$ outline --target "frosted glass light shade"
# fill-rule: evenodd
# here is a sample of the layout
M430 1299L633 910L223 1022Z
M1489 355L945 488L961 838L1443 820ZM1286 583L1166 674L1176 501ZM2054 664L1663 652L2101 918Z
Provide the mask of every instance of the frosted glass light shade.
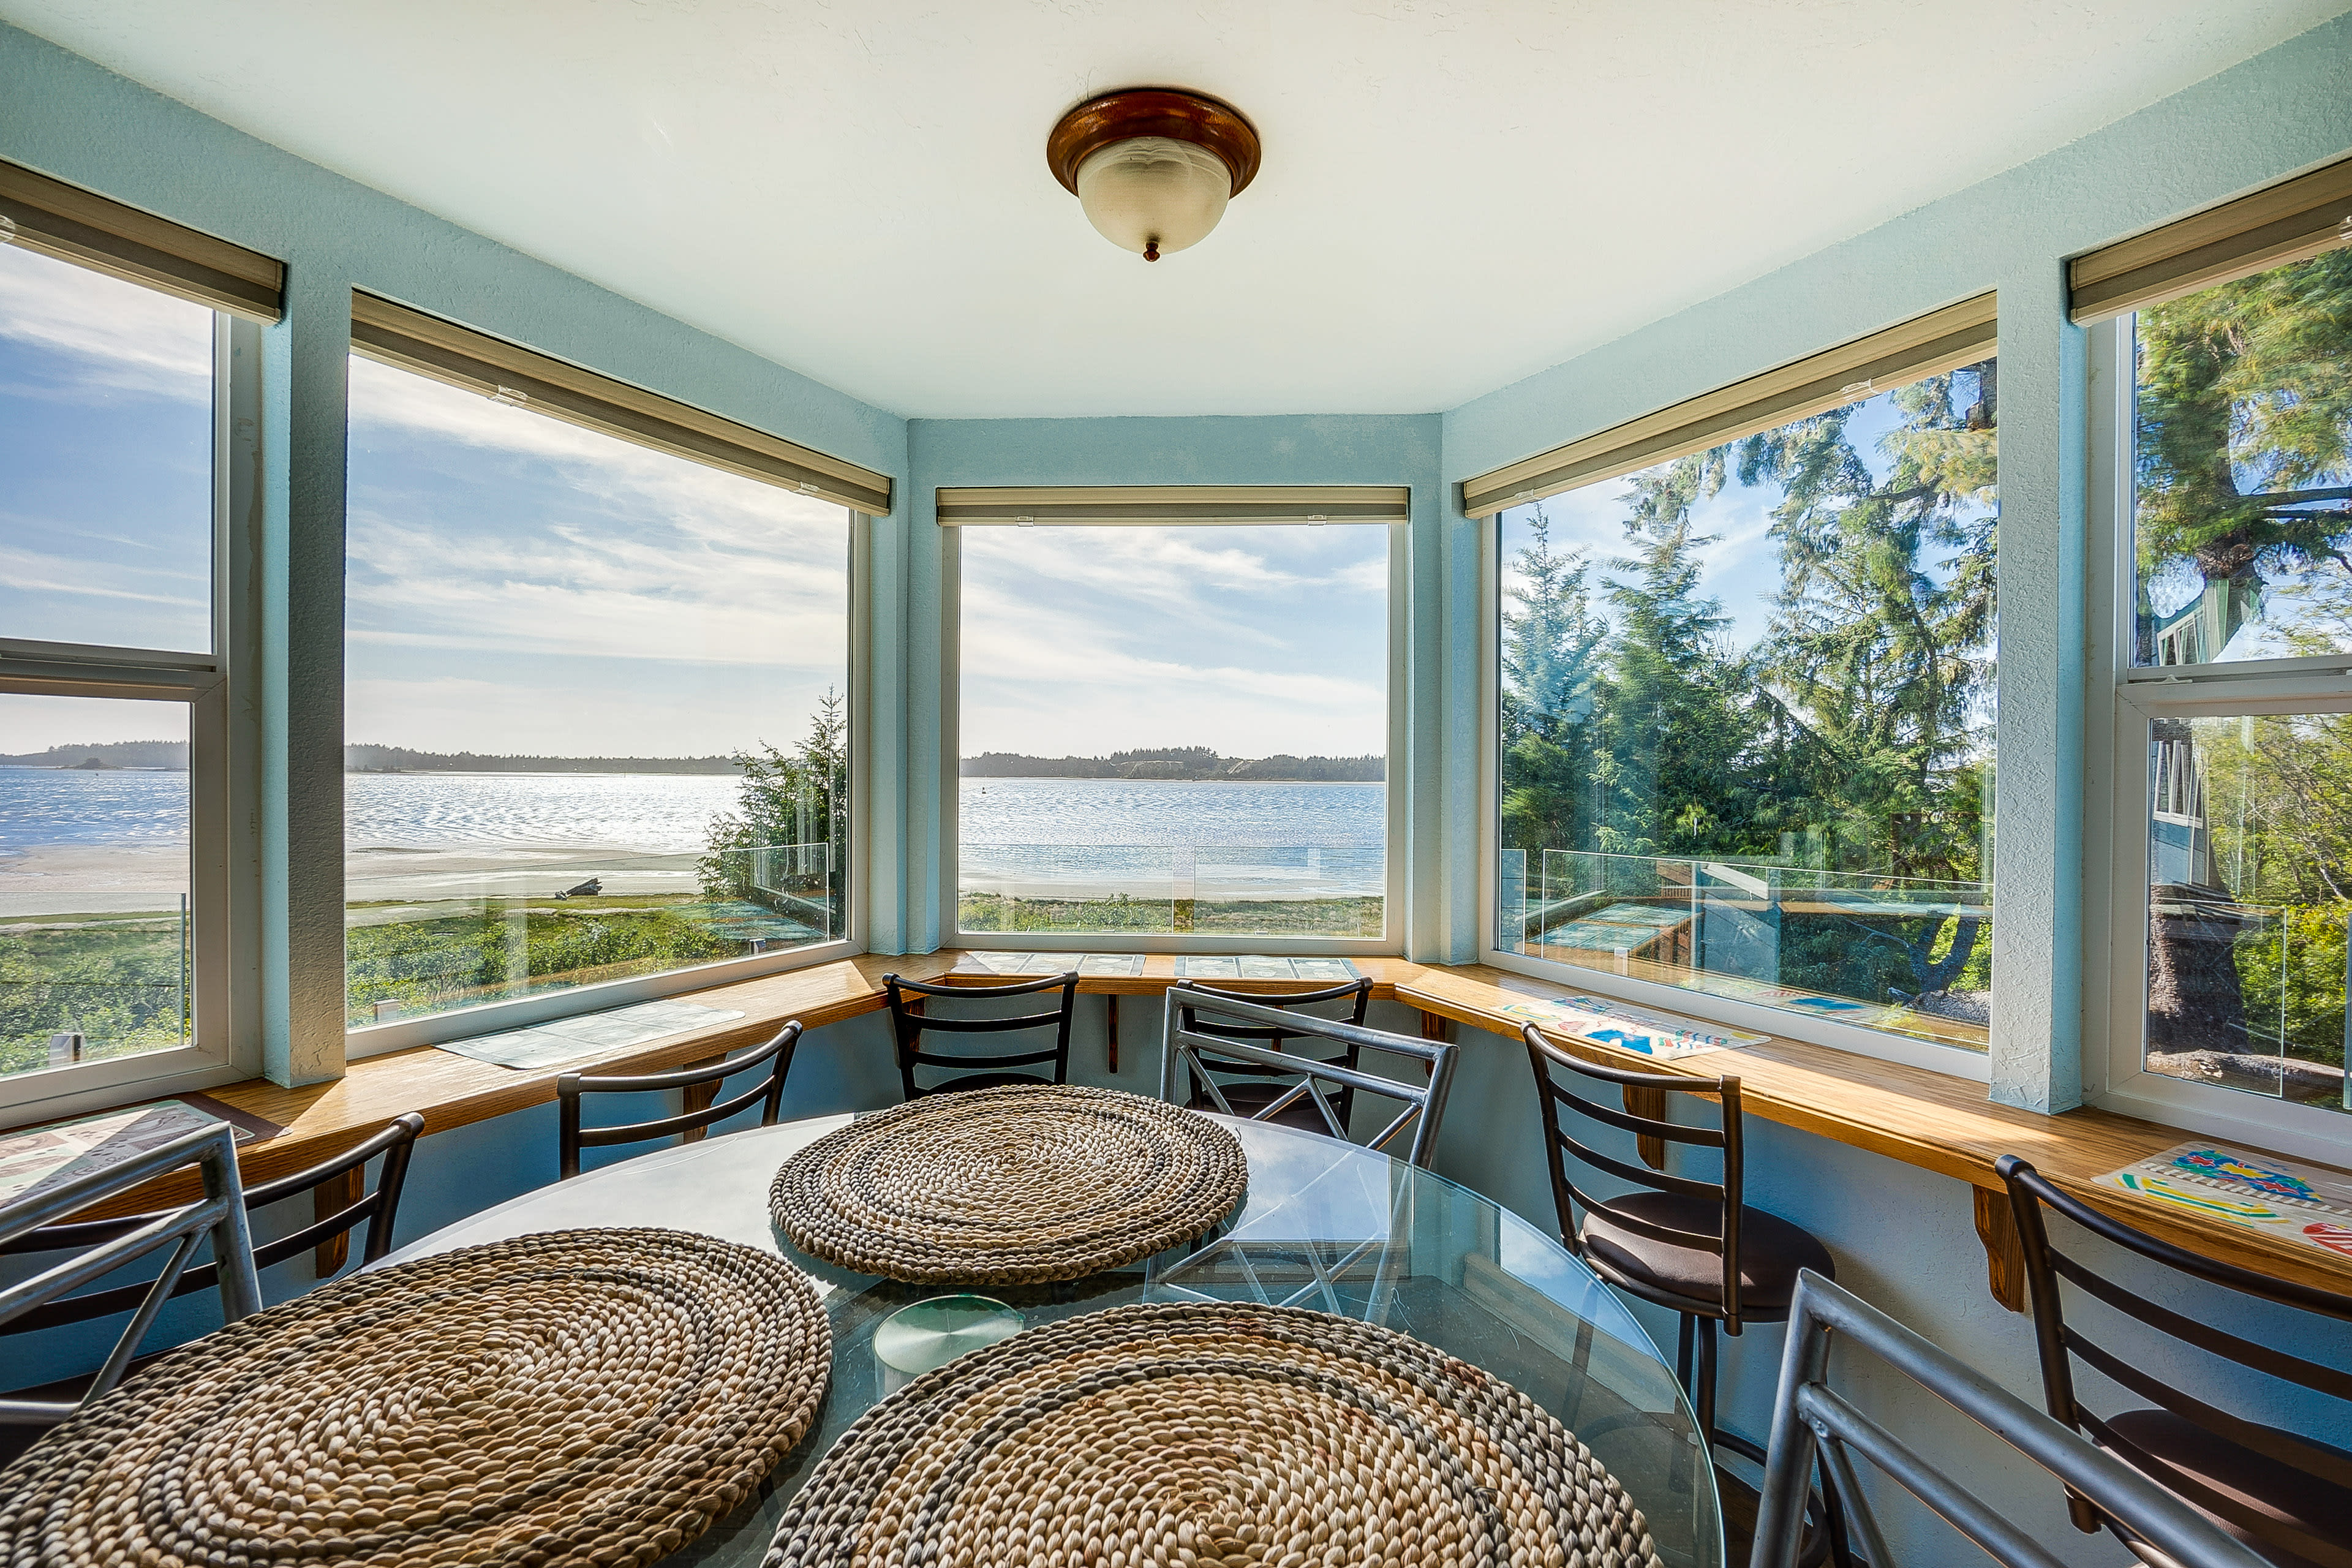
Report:
M1219 223L1232 190L1232 171L1215 153L1195 143L1160 137L1140 137L1116 142L1091 154L1080 166L1075 178L1083 211L1097 232L1124 249L1147 256L1183 250L1203 239Z

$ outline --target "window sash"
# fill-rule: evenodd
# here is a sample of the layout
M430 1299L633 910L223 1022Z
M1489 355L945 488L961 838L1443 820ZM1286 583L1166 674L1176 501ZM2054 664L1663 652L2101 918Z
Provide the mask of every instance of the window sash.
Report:
M260 1070L258 995L253 984L259 931L238 914L258 909L250 837L256 807L248 765L257 727L250 702L231 700L248 670L255 644L247 570L252 542L228 524L256 505L259 326L225 312L215 317L212 461L212 653L204 654L0 638L0 692L183 702L189 706L188 856L192 1021L188 1043L160 1050L0 1078L0 1115L12 1121L49 1121L119 1105L127 1091L153 1094L193 1090L254 1075Z
M966 931L961 928L961 535L957 530L943 533L944 609L940 629L938 861L932 870L941 942L974 950L1290 955L1389 955L1405 952L1409 787L1402 770L1409 751L1410 526L1401 519L1389 524L1386 674L1388 704L1384 793L1383 933L1380 938L1307 936L1234 936L1190 933L1132 934L1111 931L1025 933Z

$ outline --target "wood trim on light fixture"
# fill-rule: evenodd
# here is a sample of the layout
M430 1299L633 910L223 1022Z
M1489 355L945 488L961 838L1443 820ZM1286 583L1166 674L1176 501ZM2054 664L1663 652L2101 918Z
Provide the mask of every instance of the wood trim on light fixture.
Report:
M1076 195L1077 171L1093 153L1118 142L1141 137L1162 137L1201 145L1217 155L1232 172L1232 195L1238 195L1251 183L1260 164L1261 144L1255 129L1234 109L1218 100L1182 89L1145 88L1117 90L1087 100L1065 113L1049 136L1046 153L1049 166L1061 184Z

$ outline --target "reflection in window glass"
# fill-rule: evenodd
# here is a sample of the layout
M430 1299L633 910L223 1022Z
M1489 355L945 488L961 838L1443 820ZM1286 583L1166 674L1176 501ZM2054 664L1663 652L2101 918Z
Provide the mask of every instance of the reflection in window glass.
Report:
M211 649L213 313L205 308L11 246L0 245L0 631L8 637L89 645L199 651Z
M2347 930L2352 915L2352 715L2308 713L2158 721L2150 735L2150 873L2146 1049L2149 1071L2334 1109L2347 1109Z
M180 1047L190 1039L192 988L189 917L189 710L180 703L0 694L0 1076Z
M352 1024L362 1025L811 944L846 934L848 512L833 506L354 358L352 362L346 780L348 997Z
M1383 525L967 528L961 531L960 928L967 932L1198 934L1380 938L1384 931L1389 531Z
M1858 1024L1966 1048L1984 1048L1990 985L1997 382L1992 361L1882 394L1726 447L1506 512L1502 518L1497 949Z
M2136 528L2139 585L2135 662L2145 667L2352 652L2352 247L2341 249L2237 279L2140 312L2137 317Z

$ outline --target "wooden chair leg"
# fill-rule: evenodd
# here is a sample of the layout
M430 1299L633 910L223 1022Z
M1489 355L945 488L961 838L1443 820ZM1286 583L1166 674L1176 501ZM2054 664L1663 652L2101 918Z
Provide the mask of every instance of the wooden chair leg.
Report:
M715 1103L723 1086L723 1080L714 1080L708 1083L689 1086L682 1090L682 1111L688 1113L706 1110ZM698 1142L703 1140L708 1130L703 1128L694 1128L680 1133L682 1143ZM697 1068L714 1065L724 1058L712 1058L688 1065Z
M325 1179L312 1189L314 1222L325 1219L358 1203L363 1195L364 1167L361 1165ZM324 1279L342 1269L349 1258L350 1233L346 1231L320 1242L314 1250L314 1268L317 1279Z
M1116 993L1106 994L1107 1013L1108 1071L1114 1076L1120 1071L1119 1047L1119 997Z

